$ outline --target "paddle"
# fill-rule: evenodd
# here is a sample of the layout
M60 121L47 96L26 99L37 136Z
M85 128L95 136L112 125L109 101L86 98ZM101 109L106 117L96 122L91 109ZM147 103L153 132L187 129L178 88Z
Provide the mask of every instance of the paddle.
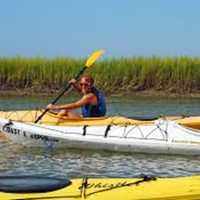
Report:
M95 62L104 52L103 50L97 50L99 51L95 51L87 60L84 67L80 70L78 74L76 75L75 80L78 80L81 75L83 74L86 69L92 66ZM72 84L70 83L66 85L66 86L59 94L51 103L51 104L55 104L61 97L65 92L69 90ZM36 123L40 120L41 120L43 116L47 113L49 109L47 107L42 114L36 119L34 123Z

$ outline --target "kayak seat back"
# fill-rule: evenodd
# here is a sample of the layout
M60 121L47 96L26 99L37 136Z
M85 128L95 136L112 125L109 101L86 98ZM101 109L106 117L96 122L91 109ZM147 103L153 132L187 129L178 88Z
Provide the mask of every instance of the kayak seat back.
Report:
M71 181L66 179L62 179L46 177L30 176L0 176L0 190L1 192L18 193L39 193L52 191L60 189L68 186L71 185Z

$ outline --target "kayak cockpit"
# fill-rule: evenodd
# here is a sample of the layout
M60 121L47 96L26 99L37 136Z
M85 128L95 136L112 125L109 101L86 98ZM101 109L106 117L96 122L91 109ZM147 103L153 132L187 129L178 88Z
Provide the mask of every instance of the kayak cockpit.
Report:
M70 119L66 117L59 117L53 113L49 112L48 111L38 123L39 124L49 125L64 126L86 126L84 125L93 126L114 125L120 125L124 126L129 125L145 125L154 124L156 120L163 119L163 120L174 121L178 124L186 127L200 130L200 116L175 116L153 117L132 117L116 116L94 117L90 118ZM0 118L12 120L22 122L33 122L40 116L43 111L44 110L22 110L20 111L0 111Z
M70 119L66 117L59 117L56 115L48 111L38 123L39 124L51 125L66 126L82 126L86 125L90 126L95 125L93 126L112 125L136 125L153 124L154 122L157 118L136 118L138 119L124 117L122 116L116 116L96 117L83 118L75 119ZM9 111L3 112L5 111L0 111L0 118L12 120L22 122L33 122L40 116L43 111L41 110L31 110L27 111Z

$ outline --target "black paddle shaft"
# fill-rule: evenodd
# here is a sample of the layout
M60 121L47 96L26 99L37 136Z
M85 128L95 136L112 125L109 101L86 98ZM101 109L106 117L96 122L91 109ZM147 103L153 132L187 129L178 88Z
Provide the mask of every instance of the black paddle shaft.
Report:
M70 82L59 94L51 103L52 104L54 104L62 97L65 92L69 90L72 84ZM47 113L49 109L47 107L42 114L36 119L34 123L36 123L41 120L42 117ZM87 68L88 67L83 67L80 71L75 78L75 80L78 80L79 78L84 72Z

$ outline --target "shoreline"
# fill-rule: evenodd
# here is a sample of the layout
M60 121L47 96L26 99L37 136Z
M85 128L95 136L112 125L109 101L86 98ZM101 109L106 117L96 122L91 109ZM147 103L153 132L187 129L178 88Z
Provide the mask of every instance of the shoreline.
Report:
M126 95L131 96L161 96L166 97L170 96L174 97L200 97L200 75L199 71L200 63L200 58L183 56L177 57L163 57L154 56L150 57L132 57L103 60L96 63L94 68L85 72L93 77L95 81L95 85L109 96L119 94L122 96ZM53 95L60 89L79 72L84 63L85 59L65 58L56 58L52 59L44 58L31 58L16 57L12 58L0 58L0 84L1 82L0 91L5 90L0 94L11 95L16 95L24 96L38 94L46 96Z
M179 93L173 93L166 91L147 90L144 90L142 91L125 92L111 93L109 94L107 91L105 94L106 96L111 97L122 97L127 96L132 97L130 96L141 97L150 97L177 98L200 98L200 92L187 93L183 94ZM53 90L43 91L37 92L39 91L33 91L33 90L29 88L30 89L26 89L4 90L0 90L0 93L1 97L23 97L36 96L43 97L54 96L58 95L60 90ZM71 95L73 95L76 93L72 92L71 91Z

